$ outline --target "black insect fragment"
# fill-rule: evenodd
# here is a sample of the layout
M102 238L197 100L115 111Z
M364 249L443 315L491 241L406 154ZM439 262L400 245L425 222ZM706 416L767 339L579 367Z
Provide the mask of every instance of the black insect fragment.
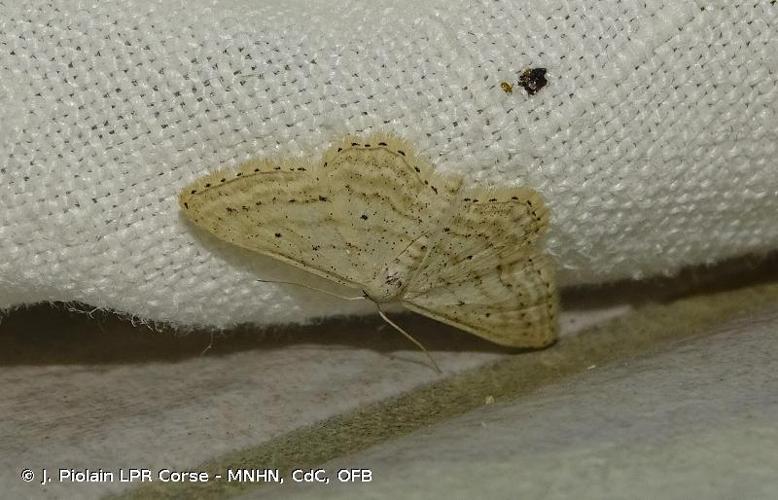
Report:
M523 71L519 77L518 84L524 88L529 95L534 95L547 84L546 75L547 71L546 68L528 68Z

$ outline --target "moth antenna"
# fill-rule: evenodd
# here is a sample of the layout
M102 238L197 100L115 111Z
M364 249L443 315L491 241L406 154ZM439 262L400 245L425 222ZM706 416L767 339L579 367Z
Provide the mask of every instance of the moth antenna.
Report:
M421 343L398 325L388 318L377 302L373 301L379 313L383 320L403 335L421 350L428 358L437 374L442 374L442 370L431 355ZM325 290L300 283L277 280L267 280L257 279L258 282L288 284L302 287L345 300L363 300L368 297L365 295L354 297L347 297ZM205 349L207 350L211 347L210 345Z
M383 320L403 335L421 350L428 358L437 374L442 374L442 371L434 359L424 346L412 336L398 325L388 318L377 302L374 302L379 314Z
M355 297L348 297L344 296L322 289L314 287L300 283L285 281L275 280L267 280L257 279L256 281L260 282L269 283L276 283L293 285L309 289L315 291L338 298L344 300L354 301L355 300L363 300L366 298L364 295Z
M204 356L206 352L210 350L213 346L214 340L214 333L210 331L210 341L208 345L204 348L200 354L200 356Z

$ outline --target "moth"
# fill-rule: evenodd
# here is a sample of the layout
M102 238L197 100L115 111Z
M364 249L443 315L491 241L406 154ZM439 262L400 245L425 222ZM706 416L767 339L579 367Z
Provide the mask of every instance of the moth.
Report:
M414 153L408 143L389 135L374 135L366 139L349 137L331 147L318 162L254 159L233 170L221 170L196 180L180 192L179 204L187 218L219 238L259 254L263 254L345 286L354 288L378 306L390 302L399 302L408 309L504 346L540 348L553 342L556 336L556 298L552 259L543 252L542 239L548 225L549 213L538 193L528 187L481 187L466 184L462 176L441 174Z

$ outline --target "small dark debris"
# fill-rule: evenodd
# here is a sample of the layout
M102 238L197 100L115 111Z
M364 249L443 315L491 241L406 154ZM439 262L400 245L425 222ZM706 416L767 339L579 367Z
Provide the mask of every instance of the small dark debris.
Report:
M547 84L546 75L547 71L546 68L526 68L521 74L517 83L520 85L526 90L529 95L534 95Z

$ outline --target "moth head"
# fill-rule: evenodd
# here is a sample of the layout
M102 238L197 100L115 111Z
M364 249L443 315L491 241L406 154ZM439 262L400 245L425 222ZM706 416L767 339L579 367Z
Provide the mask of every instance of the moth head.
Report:
M375 302L382 303L394 301L401 295L405 285L404 274L398 271L392 271L388 267L384 269L385 272L381 274L367 287L363 291L366 297Z

